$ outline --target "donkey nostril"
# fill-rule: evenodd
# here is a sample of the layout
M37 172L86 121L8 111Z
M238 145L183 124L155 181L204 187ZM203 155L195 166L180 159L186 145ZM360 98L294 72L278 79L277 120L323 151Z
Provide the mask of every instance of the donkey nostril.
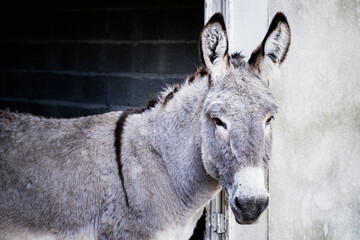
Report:
M242 210L241 204L242 206L241 201L240 199L236 197L235 200L235 204L236 208L241 209Z
M259 212L260 213L261 213L266 210L269 204L269 197L267 196L266 198L258 199L257 202L257 208Z
M266 201L262 210L263 211L264 211L268 208L269 204L269 196L267 196Z
M235 206L243 212L250 208L252 207L250 206L253 201L249 200L250 199L238 198L236 196L235 201Z

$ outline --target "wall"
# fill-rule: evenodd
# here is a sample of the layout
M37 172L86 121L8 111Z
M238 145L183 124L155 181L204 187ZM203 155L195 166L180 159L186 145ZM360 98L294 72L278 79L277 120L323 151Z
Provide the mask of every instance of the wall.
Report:
M270 239L360 239L360 182L359 178L360 170L360 55L360 0L315 0L311 1L285 0L270 0L270 17L278 11L283 11L288 18L292 32L292 43L287 59L282 67L282 75L273 86L280 109L273 126L274 143L270 171L271 206L270 211Z
M11 5L2 5L2 12L0 16L0 107L52 117L72 117L93 114L135 106L142 106L151 94L159 92L167 84L183 81L187 75L194 72L198 63L197 47L199 34L203 24L203 1L179 0L174 1L156 0L149 1L135 0L131 1L102 1L98 3L64 3L57 1L49 3L15 3Z

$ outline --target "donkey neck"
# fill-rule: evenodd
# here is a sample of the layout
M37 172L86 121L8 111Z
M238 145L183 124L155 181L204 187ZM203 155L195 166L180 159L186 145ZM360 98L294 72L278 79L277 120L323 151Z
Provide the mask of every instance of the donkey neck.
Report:
M190 84L186 83L164 104L158 104L153 108L142 113L130 115L125 122L122 137L121 161L123 165L124 181L124 187L127 191L131 211L140 222L144 220L144 224L150 229L164 230L169 227L190 225L195 228L197 218L201 216L195 213L201 213L204 206L220 188L219 182L208 175L203 165L201 149L202 142L200 133L201 129L201 119L203 108L203 103L208 93L208 82L206 77L196 79ZM155 215L161 217L154 219Z
M159 152L166 167L170 179L179 197L186 207L193 208L198 208L204 205L214 194L219 188L219 183L208 175L205 170L202 159L201 148L201 119L203 108L203 103L207 95L209 89L207 77L199 78L192 83L184 83L181 87L166 104L161 106L156 112L154 120L154 130L155 140L153 143L155 147Z

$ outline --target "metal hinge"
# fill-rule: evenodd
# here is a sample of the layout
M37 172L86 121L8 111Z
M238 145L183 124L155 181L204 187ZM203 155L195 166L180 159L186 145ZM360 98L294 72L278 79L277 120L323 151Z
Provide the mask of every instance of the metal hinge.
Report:
M212 215L212 230L213 232L217 232L219 234L224 234L226 231L226 222L225 215L223 214L214 212Z

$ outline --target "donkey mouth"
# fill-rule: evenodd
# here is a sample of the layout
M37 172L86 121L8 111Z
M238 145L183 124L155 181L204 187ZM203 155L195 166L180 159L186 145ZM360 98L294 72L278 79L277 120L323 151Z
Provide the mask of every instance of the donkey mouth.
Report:
M235 216L235 219L238 224L245 225L255 224L258 223L259 217L258 217L254 219L247 219L243 217L239 217Z
M248 212L239 212L232 208L232 211L234 215L235 219L237 223L243 225L256 224L258 222L260 215L261 217L261 213L259 214L252 214Z

